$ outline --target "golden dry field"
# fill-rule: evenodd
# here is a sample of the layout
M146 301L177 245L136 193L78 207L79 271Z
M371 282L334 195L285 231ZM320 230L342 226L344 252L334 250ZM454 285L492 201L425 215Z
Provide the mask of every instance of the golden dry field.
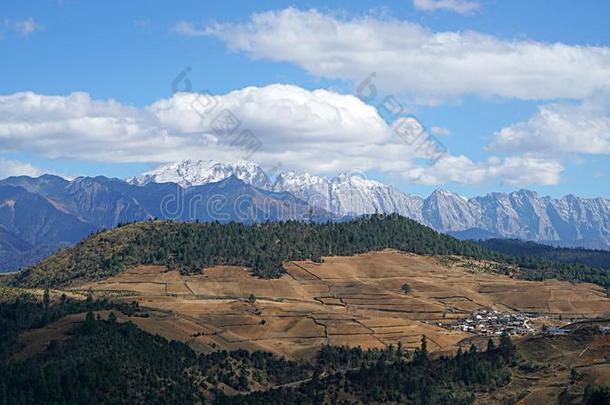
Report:
M487 272L468 270L467 266L450 266L441 264L434 258L387 250L348 257L327 257L322 265L308 261L285 263L287 273L278 279L268 280L254 277L246 268L222 266L206 269L199 275L183 276L159 266L139 266L106 280L71 286L75 290L91 290L97 295L120 293L118 300L137 301L150 317L131 317L140 328L167 338L188 342L194 349L205 352L220 348L262 350L293 358L309 358L324 344L357 346L372 348L400 342L407 348L417 347L423 334L427 337L430 351L451 351L463 340L470 341L471 334L438 326L469 315L474 310L487 307L507 312L515 311L532 312L563 319L588 318L610 313L610 301L601 287L584 283L577 284L552 280L543 282L526 281ZM406 295L400 287L407 282L412 290Z

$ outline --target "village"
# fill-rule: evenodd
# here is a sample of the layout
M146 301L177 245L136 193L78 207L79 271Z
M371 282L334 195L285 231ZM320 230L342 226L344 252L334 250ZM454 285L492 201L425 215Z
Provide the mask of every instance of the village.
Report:
M456 329L477 334L486 335L499 335L505 331L511 335L523 335L535 332L534 329L529 323L530 319L527 314L520 313L508 313L486 308L472 312L470 317L459 319L455 322L445 326L451 329Z
M558 326L542 325L542 327L535 327L536 321L542 317L546 319L551 319L539 313L523 312L516 312L512 313L499 311L489 308L484 308L473 312L468 317L459 319L451 323L440 323L437 325L453 330L459 330L478 335L496 336L501 334L505 331L510 335L520 335L537 334L541 333L548 336L561 336L568 335L571 329L566 327ZM610 334L610 326L604 325L598 325L598 332L604 335Z

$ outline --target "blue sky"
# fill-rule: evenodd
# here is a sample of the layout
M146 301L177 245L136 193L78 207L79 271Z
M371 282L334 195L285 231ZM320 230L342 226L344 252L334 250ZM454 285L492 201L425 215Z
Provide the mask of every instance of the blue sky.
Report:
M340 171L364 171L369 177L389 182L406 192L426 194L438 186L469 195L526 188L555 196L566 194L610 197L608 111L610 72L610 27L607 23L610 3L595 1L514 1L436 0L372 2L196 1L99 1L58 0L13 2L0 8L0 97L4 97L0 120L0 175L47 171L69 175L132 176L173 158L229 159L232 155L224 148L194 144L183 124L158 120L158 107L150 119L150 106L162 100L172 100L172 114L185 114L179 100L173 99L172 80L188 66L192 90L203 90L220 97L253 85L265 90L222 98L263 141L264 147L250 158L268 168L278 161L286 168L330 175ZM348 97L368 71L377 71L379 95L368 104L377 107L386 96L393 96L429 132L435 127L445 134L437 136L452 158L435 166L412 150L399 151L399 142L380 129L375 116L349 121L366 113L366 107L348 100L332 102L327 94L300 94L324 88ZM310 131L293 124L302 119L324 119L328 114L315 109L301 114L298 104L305 97L317 106L328 103L341 116L335 134L328 133L330 124L314 122ZM45 112L38 109L51 96L67 97L72 92L88 93L89 100L74 100ZM372 45L339 36L347 30L368 30ZM154 140L157 131L180 132L179 140L169 140L164 147ZM316 37L316 24L322 21L338 37ZM290 109L290 116L279 120L267 102ZM121 130L134 136L151 136L149 144L136 140L122 143ZM472 75L451 66L472 56ZM76 127L102 115L110 126ZM69 140L61 138L64 113L71 116ZM286 97L279 88L267 88L277 83L297 86ZM9 97L22 92L32 92L37 98ZM133 119L135 130L118 126ZM294 18L305 23L292 32ZM367 137L379 147L366 148ZM473 9L465 12L458 7L466 3ZM41 125L33 129L26 124L41 121ZM258 24L256 17L265 16L265 24ZM430 43L439 48L427 53ZM335 146L343 138L345 147ZM423 61L411 60L414 53ZM176 120L192 119L181 115Z

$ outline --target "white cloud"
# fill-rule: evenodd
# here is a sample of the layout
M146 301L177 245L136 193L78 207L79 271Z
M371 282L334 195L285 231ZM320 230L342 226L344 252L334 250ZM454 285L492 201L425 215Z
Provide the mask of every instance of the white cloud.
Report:
M416 9L424 11L450 10L462 14L468 14L480 9L480 5L477 1L461 0L413 0L413 4Z
M449 181L464 184L481 184L498 178L503 184L511 186L522 186L528 184L552 185L559 184L563 167L560 163L554 160L530 156L515 156L502 159L494 157L483 163L475 163L464 155L458 156L447 156L439 160L432 166L428 168L422 167L416 168L405 174L405 178L417 183L434 185L445 183Z
M447 136L452 134L451 130L447 128L438 126L433 126L430 128L430 132L434 135L441 136Z
M196 28L195 25L187 21L180 21L174 25L171 29L172 32L183 35L188 36L201 36L206 35L206 31L201 29Z
M223 40L232 50L246 53L253 58L294 63L315 76L334 79L345 79L357 84L375 71L374 85L383 91L412 97L418 102L437 102L470 94L525 99L586 98L601 88L610 87L610 51L609 47L579 46L523 40L507 40L474 31L454 32L434 32L416 23L394 19L369 16L349 19L313 10L288 9L253 14L248 21L241 23L223 23L201 28L184 22L179 32L188 35L210 35Z
M14 24L14 28L16 32L24 36L27 36L38 30L42 29L42 26L30 17L24 20L16 21Z
M5 32L13 32L25 37L28 36L36 31L42 30L44 28L41 24L37 22L31 17L23 20L16 20L16 21L6 18L0 21L0 40L4 37Z
M40 169L35 167L29 163L22 162L8 159L0 158L0 179L12 176L24 175L31 176L38 176L44 173Z
M490 148L505 151L536 151L540 153L554 154L563 153L610 154L610 109L608 103L598 99L593 100L587 100L579 104L562 104L558 103L540 106L537 113L530 117L527 121L519 122L503 128L494 135Z
M47 96L29 92L0 96L0 149L36 154L51 158L70 158L92 161L117 162L166 162L189 158L228 161L250 159L270 168L280 163L286 170L309 171L320 174L335 174L342 171L372 170L401 175L417 183L436 184L452 181L468 184L485 182L501 177L515 184L549 184L556 180L560 168L532 158L512 158L476 163L463 156L443 155L433 166L423 163L430 154L430 150L419 146L426 135L408 144L382 119L377 110L354 96L338 94L327 90L309 91L296 86L275 84L260 88L250 87L210 98L192 93L180 93L142 108L131 107L111 100L95 100L85 93L75 93L65 96ZM217 117L221 111L228 111L239 120L239 128L230 134L216 132ZM244 130L251 131L260 148L245 148L237 142ZM397 120L396 124L412 133L421 126L413 118Z

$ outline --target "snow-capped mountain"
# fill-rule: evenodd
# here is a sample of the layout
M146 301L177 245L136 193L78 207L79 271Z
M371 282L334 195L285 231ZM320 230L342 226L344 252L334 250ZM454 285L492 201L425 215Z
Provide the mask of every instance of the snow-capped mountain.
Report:
M340 175L331 179L306 173L300 174L292 172L280 173L273 183L261 167L253 163L222 163L206 160L186 160L162 166L154 170L126 180L131 184L144 185L151 183L176 183L184 187L197 186L220 181L233 175L248 184L268 191L288 192L316 207L322 208L337 215L359 215L378 212L387 213L395 212L422 221L421 214L422 198L405 194L385 184L357 176Z
M556 245L610 249L610 200L600 198L586 199L569 195L558 199L542 196L530 190L521 190L509 193L492 193L485 196L474 197L468 200L453 193L437 190L424 201L424 223L440 231L447 232L465 231L474 229L486 231L491 235L537 241Z
M268 177L261 167L253 163L237 163L229 164L221 163L209 160L185 160L164 165L152 171L144 173L139 176L133 177L127 180L130 184L139 185L145 185L149 183L175 183L185 187L195 186L218 182L232 176L234 176L246 183L262 189L270 190L272 185Z
M385 184L357 176L340 175L331 179L309 174L297 174L293 172L279 174L274 184L274 191L286 191L306 201L311 205L323 208L337 215L358 215L377 212L382 213L390 213L394 212L421 221L421 208L423 201L421 197L407 195Z
M182 161L166 165L128 181L133 184L142 185L149 183L173 182L188 187L220 181L232 175L251 185L266 190L278 192L288 192L305 201L311 206L325 209L335 215L360 215L370 213L398 213L416 220L442 232L447 232L457 235L483 234L492 236L517 238L561 245L610 249L610 200L601 198L585 199L569 195L559 199L541 196L530 190L521 190L509 193L494 193L469 199L447 190L436 190L427 198L406 194L386 184L356 176L343 174L330 178L304 173L289 172L280 174L272 181L260 166L252 163L227 164L209 161Z
M534 192L526 190L508 193L494 193L481 197L475 197L468 201L476 219L475 226L499 235L510 235L521 239L550 240L558 239L557 234L548 215L548 209L553 206L553 201L547 197L541 197Z
M424 200L422 207L422 216L424 223L437 230L450 231L458 231L473 228L476 222L467 199L455 193L440 189L434 191L429 197Z

